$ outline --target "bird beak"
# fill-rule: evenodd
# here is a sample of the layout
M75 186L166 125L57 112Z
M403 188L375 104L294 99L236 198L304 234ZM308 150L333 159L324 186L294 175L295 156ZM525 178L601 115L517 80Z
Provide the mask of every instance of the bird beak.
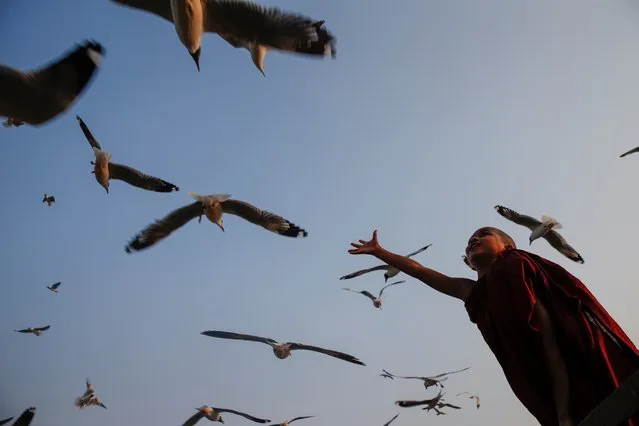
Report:
M109 188L107 188L109 187L105 188L107 195L109 192Z
M199 61L201 51L201 47L200 47L193 53L191 53L191 57L192 57L196 65L198 72L200 72L200 68Z
M222 224L217 224L223 232L225 232L224 227Z

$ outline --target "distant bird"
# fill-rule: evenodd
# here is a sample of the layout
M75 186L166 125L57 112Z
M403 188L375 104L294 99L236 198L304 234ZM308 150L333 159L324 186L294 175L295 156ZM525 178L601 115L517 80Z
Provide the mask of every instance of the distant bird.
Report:
M397 414L387 422L383 425L385 426L389 426L399 415L399 413Z
M278 359L285 359L292 355L291 351L296 350L308 350L322 353L352 363L365 366L365 364L355 357L344 353L328 349L292 342L282 343L278 343L273 339L244 334L230 332L209 330L201 333L202 334L211 337L259 342L267 344L272 347L273 352Z
M53 196L48 196L45 192L42 202L45 203L45 202L49 205L47 206L51 206L55 201L55 197Z
M392 379L396 378L411 379L415 379L422 380L425 390L432 386L440 387L440 389L444 387L441 382L447 380L447 375L458 373L469 369L471 367L467 367L462 369L444 373L439 374L431 377L413 376L401 376L395 375L383 369L383 373L379 376Z
M282 423L268 425L271 426L288 426L291 425L289 424L298 420L312 418L317 416L300 416L302 417L297 417L290 420Z
M62 57L36 70L25 72L5 66L0 65L0 116L8 119L2 124L6 127L18 127L26 123L35 126L43 125L69 109L88 85L101 63L105 50L101 44L95 41L85 41L73 50L67 53Z
M29 407L21 413L21 414L11 426L29 426L33 419L35 415L36 411L36 407ZM0 425L6 424L14 418L12 417L7 419L0 421Z
M543 236L552 247L568 258L576 262L584 264L584 260L578 252L573 247L568 244L564 238L551 227ZM542 222L530 216L520 214L513 210L497 204L494 208L503 217L519 225L524 226L532 231L534 235L536 230L546 223L546 227L548 222Z
M370 268L357 271L341 277L339 278L340 280L351 279L370 272L385 270L384 276L385 282L389 279L399 274L401 271L393 267L385 264ZM429 248L433 244L429 244L413 252L405 256L407 257L411 257Z
M19 330L13 330L20 333L31 333L39 337L42 333L50 328L50 324L46 326L37 328L30 327L25 329Z
M476 406L478 410L480 407L480 398L476 395L472 394L468 392L462 392L460 393L459 393L455 396L459 396L464 394L468 395L468 397L476 402Z
M343 290L359 293L371 299L374 307L380 309L383 301L382 298L383 291L388 287L406 282L404 280L389 284L383 287L380 291L378 296L376 297L366 290L362 291L358 291L347 288L343 288Z
M174 24L179 38L193 59L199 72L200 68L201 39L204 32L216 33L236 48L243 47L250 51L253 62L264 75L263 62L268 48L295 53L301 53L318 56L335 55L334 37L327 30L322 28L324 21L316 21L304 16L283 11L275 7L266 7L246 0L202 0L198 1L170 0L111 0L116 3L148 12L156 15Z
M57 289L61 284L61 282L57 282L53 284L49 286L48 284L46 288L53 292L56 293L58 292Z
M238 415L257 423L267 423L272 420L258 418L239 411L212 407L205 405L197 409L199 411L189 418L182 426L194 426L198 421L204 417L213 422L225 423L221 415L221 413L225 412Z
M88 376L85 381L86 387L84 392L82 396L75 398L74 403L75 406L81 409L85 408L92 405L99 406L105 409L107 408L102 402L99 397L95 392L95 388L92 384Z
M138 233L128 244L124 250L129 253L145 249L157 243L196 217L201 221L201 216L204 215L224 231L223 218L224 213L235 215L277 234L289 237L304 237L308 235L307 231L290 222L282 217L256 207L246 202L232 199L230 194L217 194L204 196L193 193L188 194L197 201L193 203L175 210L162 219L154 222Z
M444 393L440 390L438 394L434 398L420 401L414 400L401 400L394 402L399 406L404 408L425 405L422 409L427 411L434 410L436 411L437 415L447 414L439 409L448 407L455 409L461 409L461 407L451 404L447 403L443 401L443 397Z
M639 147L636 147L620 155L620 158L622 158L630 154L632 154L638 152L639 152Z
M163 180L143 173L131 167L111 162L111 153L102 150L100 144L94 137L82 119L78 116L75 116L78 122L95 155L95 162L91 161L95 168L91 173L95 174L96 181L109 193L109 181L112 179L121 180L133 186L150 191L166 193L167 192L178 191L180 188L173 184Z

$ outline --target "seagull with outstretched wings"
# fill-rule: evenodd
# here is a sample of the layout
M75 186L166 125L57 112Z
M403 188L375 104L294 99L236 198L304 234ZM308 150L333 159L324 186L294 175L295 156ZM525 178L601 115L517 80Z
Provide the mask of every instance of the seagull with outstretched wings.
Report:
M20 333L31 333L39 337L42 333L50 328L50 325L46 325L48 326L34 328L30 327L25 329L17 330L13 330Z
M463 392L459 393L455 396L467 395L470 399L474 400L476 404L476 408L479 409L480 407L480 398L476 395L472 394L468 392Z
M88 85L101 63L105 50L101 44L95 41L86 41L59 59L34 71L25 72L0 64L0 116L8 119L3 123L5 127L18 127L26 123L33 126L43 125L69 109Z
M247 49L251 54L252 59L257 68L264 74L264 59L268 50L271 49L320 57L329 56L336 57L334 36L323 27L325 21L312 19L302 15L283 11L276 7L267 7L247 0L198 0L193 1L151 0L111 0L118 4L150 13L162 18L174 24L178 36L200 71L201 38L204 33L216 33L234 47Z
M274 354L278 359L285 359L292 355L292 350L307 350L322 353L352 363L364 366L365 364L357 358L351 355L333 350L293 342L279 343L272 339L258 336L222 331L209 330L201 333L202 334L211 337L236 340L243 340L263 343L271 346Z
M185 421L182 426L193 426L204 417L213 422L225 423L222 417L221 413L229 413L241 416L256 423L267 423L271 421L268 419L261 419L239 411L228 409L212 407L205 405L195 409L199 411Z
M317 416L300 416L287 421L282 423L268 425L271 426L289 426L291 422L292 423L298 420L306 419L315 417Z
M373 304L375 308L381 309L382 303L383 303L382 296L384 290L388 287L400 284L405 282L403 279L402 281L398 281L387 285L382 288L379 293L377 297L376 297L366 290L360 291L353 290L348 288L343 288L343 290L361 294L371 299Z
M558 232L553 229L549 229L542 237L554 248L571 260L583 264L584 260L578 252L571 246L567 242ZM530 216L524 215L506 207L497 204L494 208L499 214L508 220L534 231L544 224L542 222Z
M51 285L47 285L46 288L53 292L56 293L58 292L58 288L61 284L61 282L57 282Z
M304 237L308 235L307 231L280 216L258 208L244 201L232 199L230 194L217 194L204 196L193 193L188 194L197 201L193 203L175 210L162 219L154 222L138 233L126 246L125 251L129 253L142 250L154 245L196 217L201 221L201 216L204 215L224 231L223 217L224 213L238 216L269 231L288 237Z
M370 272L379 271L385 271L384 276L385 282L389 279L399 274L401 271L387 264L383 264L370 268L360 270L346 275L339 278L340 280L351 279ZM411 257L428 249L432 244L429 244L409 254L405 257Z
M112 154L108 152L103 151L99 143L92 134L80 116L75 116L85 136L92 148L95 156L95 162L91 162L94 167L93 173L97 182L109 193L109 183L111 179L120 180L125 182L131 185L145 190L164 193L178 191L179 187L173 184L158 178L148 175L128 166L111 162Z
M444 376L446 376L464 371L469 369L471 367L467 367L462 369L444 373L439 374L431 377L419 376L401 376L395 375L383 369L382 371L383 373L379 376L392 379L396 378L409 379L415 379L422 380L424 385L425 389L427 389L432 386L436 386L440 388L443 388L442 382L448 379Z

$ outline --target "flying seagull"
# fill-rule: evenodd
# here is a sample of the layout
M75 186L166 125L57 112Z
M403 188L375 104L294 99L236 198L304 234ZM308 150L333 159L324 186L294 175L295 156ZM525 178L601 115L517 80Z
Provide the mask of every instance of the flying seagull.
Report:
M420 401L414 400L400 400L395 402L398 406L406 408L424 405L425 406L421 409L426 411L435 410L438 415L447 414L439 409L447 407L455 409L461 409L461 407L451 404L447 403L443 401L443 397L444 393L440 390L438 394L434 398Z
M162 219L154 222L138 233L128 244L125 249L127 253L143 250L157 243L196 217L201 221L201 216L204 215L224 231L223 214L230 214L238 216L250 222L280 235L290 237L304 237L308 235L307 231L290 222L282 217L256 207L246 202L232 199L230 194L217 194L204 196L193 193L188 194L197 201L193 203L175 210Z
M208 330L201 333L202 334L211 337L259 342L267 344L272 347L273 352L278 359L285 359L292 355L292 350L308 350L318 352L356 364L364 366L366 365L356 357L344 353L328 349L293 342L279 343L272 339L245 334L221 331Z
M385 282L389 279L399 274L400 272L399 270L393 267L385 264L370 268L357 271L341 277L338 279L342 280L347 279L351 279L370 272L385 270L384 276ZM411 257L429 248L433 244L429 244L413 252L405 256L407 257Z
M63 57L36 70L25 72L0 64L0 116L8 119L3 123L5 127L20 126L25 123L35 126L42 125L66 111L73 104L88 85L101 63L105 50L101 44L95 41L84 41L81 45L77 45L75 49L69 52Z
M468 397L476 402L476 406L478 410L480 407L480 398L476 395L472 394L468 392L462 392L460 393L459 393L455 396L459 396L464 394L468 395Z
M217 408L205 405L199 408L194 408L199 411L189 418L182 426L194 426L200 419L205 418L213 422L225 423L221 415L221 413L225 412L238 415L257 423L267 423L271 420L258 418L239 411L229 409Z
M638 152L639 152L639 147L636 147L620 155L620 158L622 158L630 154L632 154Z
M576 262L583 264L584 260L578 252L573 247L569 245L563 237L553 229L550 229L543 237L555 249L568 258ZM495 205L495 210L503 217L519 225L524 226L534 232L543 225L543 223L532 217L520 214L511 209L499 205Z
M42 333L50 328L50 324L46 326L37 328L30 327L25 329L19 330L13 330L20 333L31 333L39 337Z
M312 418L317 416L299 416L301 417L297 417L290 420L282 423L268 425L271 426L288 426L291 425L289 424L298 420Z
M383 369L382 371L383 373L379 376L392 379L396 378L411 379L415 379L422 380L424 385L425 389L427 389L432 386L441 388L445 387L440 383L447 380L447 375L458 373L469 369L471 367L467 367L462 369L444 373L439 374L435 376L430 377L420 376L401 376L395 375Z
M33 419L35 415L36 411L36 407L29 407L21 413L21 414L11 426L29 426ZM7 419L0 421L0 425L6 424L14 418L12 417Z
M263 61L269 48L294 53L299 53L321 57L329 55L335 57L335 38L323 27L324 21L316 21L305 16L283 11L276 7L266 7L250 1L242 0L112 0L118 4L152 13L174 24L178 36L195 62L198 72L200 68L201 39L204 32L216 33L234 47L248 49L254 63L264 75Z
M52 196L48 196L45 192L42 202L45 203L45 202L49 205L47 206L51 206L55 201L55 197L51 195Z
M82 396L75 398L74 403L75 406L81 409L94 405L99 406L106 409L107 408L101 401L98 395L96 394L95 389L91 382L88 376L85 381L86 385L86 389Z
M161 179L145 174L133 168L123 165L111 162L111 153L102 150L100 145L81 118L76 116L78 122L95 155L95 162L91 162L94 167L93 173L97 182L109 193L109 183L110 179L121 180L133 186L150 191L167 193L180 190L177 186Z
M46 288L53 292L55 293L59 292L57 290L60 285L61 285L61 282L57 282L53 284L49 286L48 284Z
M383 425L385 426L389 426L399 415L399 413L397 414L387 422Z
M406 282L404 280L392 283L385 286L381 289L378 296L376 297L366 290L362 291L358 291L347 288L343 288L343 290L359 293L371 299L373 304L375 308L381 309L382 303L383 302L382 297L383 291L388 287Z

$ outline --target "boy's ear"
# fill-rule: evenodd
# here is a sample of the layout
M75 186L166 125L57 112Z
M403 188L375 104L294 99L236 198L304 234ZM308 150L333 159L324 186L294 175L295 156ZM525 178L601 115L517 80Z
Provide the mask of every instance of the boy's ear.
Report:
M467 257L468 256L463 255L462 257L464 262L468 267L474 271L476 271L476 269L472 267Z

